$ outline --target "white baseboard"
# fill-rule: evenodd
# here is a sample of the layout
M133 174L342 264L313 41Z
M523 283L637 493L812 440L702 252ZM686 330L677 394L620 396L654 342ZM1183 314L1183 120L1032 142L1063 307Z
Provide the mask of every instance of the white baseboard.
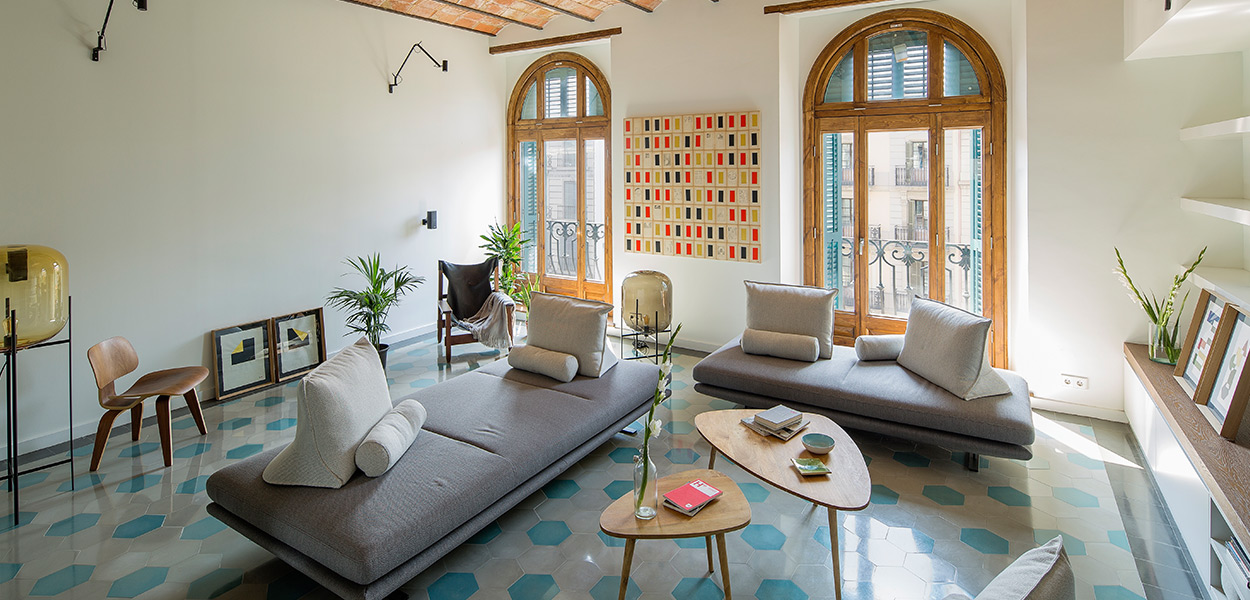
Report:
M1128 423L1127 417L1124 411L1095 407L1034 396L1030 398L1033 408L1066 414L1081 416L1121 423Z

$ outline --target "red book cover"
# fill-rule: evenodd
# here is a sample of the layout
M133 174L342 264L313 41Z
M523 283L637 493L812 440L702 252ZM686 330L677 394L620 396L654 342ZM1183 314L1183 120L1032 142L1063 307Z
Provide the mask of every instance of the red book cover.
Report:
M722 491L698 479L697 479L665 494L664 497L675 505L688 511L693 509L721 495Z

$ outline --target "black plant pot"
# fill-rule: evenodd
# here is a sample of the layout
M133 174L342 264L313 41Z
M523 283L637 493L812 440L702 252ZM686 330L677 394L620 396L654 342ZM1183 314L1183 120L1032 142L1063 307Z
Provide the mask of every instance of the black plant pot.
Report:
M386 370L387 366L387 355L389 347L389 344L379 344L374 347L378 353L381 365L384 371Z

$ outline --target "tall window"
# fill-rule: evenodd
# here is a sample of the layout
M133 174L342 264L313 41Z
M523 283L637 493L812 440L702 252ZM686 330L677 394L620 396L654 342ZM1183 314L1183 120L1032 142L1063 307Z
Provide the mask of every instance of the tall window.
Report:
M532 240L522 258L522 267L545 291L611 302L610 182L609 177L610 93L605 79L593 63L575 53L553 53L536 61L520 78L508 107L510 155L508 215L511 223L520 223L526 237Z
M984 39L962 22L935 11L906 9L881 12L855 23L828 44L812 68L804 93L806 142L813 152L805 154L805 275L807 284L839 289L834 335L839 343L850 344L859 334L904 332L913 296L937 299L992 319L991 359L998 367L1007 365L1005 241L1005 85L1001 67Z

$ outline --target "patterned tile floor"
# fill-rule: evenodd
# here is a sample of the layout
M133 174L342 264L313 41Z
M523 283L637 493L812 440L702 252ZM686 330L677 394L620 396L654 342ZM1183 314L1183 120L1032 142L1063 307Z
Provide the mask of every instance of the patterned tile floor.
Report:
M1038 412L1039 436L1030 462L982 457L980 473L964 471L960 454L853 431L873 478L872 504L865 511L843 514L841 548L845 598L943 598L950 593L973 595L1019 554L1061 533L1078 579L1079 598L1109 599L1202 597L1150 475L1143 471L1131 434L1124 425ZM330 598L329 593L205 513L204 480L218 467L290 441L296 427L296 387L288 385L205 408L210 434L200 437L187 414L174 420L175 466L163 468L155 426L146 428L140 443L115 435L97 474L79 473L71 493L67 466L22 477L22 524L14 527L11 513L0 517L0 598ZM598 532L598 515L612 500L630 492L636 437L620 434L400 590L417 600L616 598L624 542ZM833 597L830 539L825 512L772 488L723 460L716 465L740 484L752 504L752 525L727 537L733 589L741 597L780 600ZM708 575L702 540L639 542L627 598L720 599L719 574ZM661 474L705 465L709 449L692 426L698 412L735 406L694 392L690 372L699 357L680 354L675 370L674 395L661 412L666 432L656 443ZM390 384L395 397L471 370L502 355L478 346L457 347L452 365L441 364L433 338L391 349ZM85 459L90 446L73 450Z

